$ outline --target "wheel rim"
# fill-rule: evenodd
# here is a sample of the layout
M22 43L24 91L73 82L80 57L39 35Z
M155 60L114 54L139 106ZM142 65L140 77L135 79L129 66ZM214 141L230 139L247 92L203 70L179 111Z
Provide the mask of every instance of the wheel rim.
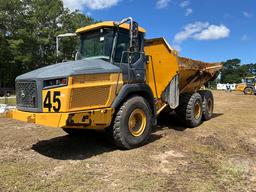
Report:
M194 111L194 115L195 119L199 119L201 115L201 106L199 101L198 100L195 104Z
M211 99L209 99L207 103L207 110L209 114L212 113L213 109L213 104Z
M246 90L245 88L245 93L249 95L252 95L253 91L252 89L248 88Z
M129 130L130 132L134 137L138 137L142 135L145 129L146 125L146 116L143 110L139 109L135 109L131 114L129 118L128 125Z

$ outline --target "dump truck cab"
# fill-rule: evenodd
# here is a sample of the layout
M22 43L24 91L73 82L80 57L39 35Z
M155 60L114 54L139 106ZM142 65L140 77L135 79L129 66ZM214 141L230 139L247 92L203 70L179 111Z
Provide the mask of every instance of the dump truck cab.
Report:
M81 40L80 43L79 59L95 59L99 58L112 64L118 67L122 68L122 73L125 81L134 82L132 81L140 82L144 82L145 73L144 66L143 42L145 30L137 25L139 24L128 18L127 20L121 22L120 24L112 22L103 22L93 25L82 28L77 30L76 33L79 34ZM132 22L134 29L130 29L131 25L124 23L122 23L128 21Z
M192 127L200 125L203 119L207 120L211 118L213 109L213 98L211 93L205 91L197 92L204 83L214 78L222 66L217 63L213 65L206 63L179 57L177 51L172 48L164 38L145 39L145 30L137 25L139 24L130 17L117 22L102 22L78 29L76 33L80 38L80 48L76 56L78 60L54 64L16 77L16 91L17 109L8 112L8 116L16 119L42 125L61 128L70 135L76 135L87 129L104 129L113 138L115 143L119 148L126 149L137 147L145 143L150 135L151 129L156 123L156 118L164 109L175 110L183 118L187 126Z

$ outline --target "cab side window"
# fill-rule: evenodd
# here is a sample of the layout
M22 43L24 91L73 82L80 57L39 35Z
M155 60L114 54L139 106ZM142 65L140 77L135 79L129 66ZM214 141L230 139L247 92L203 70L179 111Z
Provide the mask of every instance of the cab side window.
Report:
M128 53L125 51L129 51L129 47L130 39L129 32L127 31L120 31L118 37L116 48L115 57L114 56L114 61L120 63L122 59L122 64L123 63L128 63ZM132 56L132 63L136 62L139 59L140 55L139 53L133 53ZM141 45L141 35L139 35L138 42L138 48L134 50L137 52L139 52ZM122 54L123 54L123 58L122 58ZM123 53L124 51L126 53Z
M120 31L118 35L118 38L116 48L115 56L114 61L117 62L121 62L121 60L122 58L121 58L124 51L128 51L129 47L129 34L128 32L124 32ZM127 59L128 61L127 53L124 53L123 58L123 61L122 62L126 63L128 62Z

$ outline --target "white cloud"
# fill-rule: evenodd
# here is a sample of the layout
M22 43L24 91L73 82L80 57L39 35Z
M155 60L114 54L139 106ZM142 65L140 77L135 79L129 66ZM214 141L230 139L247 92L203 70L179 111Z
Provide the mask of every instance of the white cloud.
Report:
M253 17L253 14L250 13L246 11L244 11L243 14L246 18L249 18Z
M189 6L190 5L190 1L186 0L187 1L183 1L180 3L180 7L184 8Z
M186 11L185 16L188 16L192 14L193 12L193 11L191 8L187 8Z
M69 9L74 10L78 9L79 10L83 10L84 7L88 8L92 10L96 10L108 8L114 6L118 4L121 0L63 0L64 6Z
M182 9L185 9L185 16L188 16L192 14L193 13L193 9L189 7L190 3L190 1L188 0L184 0L186 1L182 1L179 5Z
M192 36L200 32L204 29L208 27L209 25L209 23L195 22L196 23L186 25L184 28L184 30L180 32L175 35L174 40L177 43L181 43L183 41L187 40L189 38L194 37Z
M175 35L173 43L174 45L174 47L178 47L180 51L180 46L182 42L188 39L201 40L216 40L229 37L230 33L230 29L228 28L224 25L211 25L207 22L194 22L196 23L189 24L184 27L183 31L179 32Z
M84 3L88 8L93 9L103 9L111 7L117 5L120 0L83 0Z
M77 9L78 10L82 10L83 6L82 1L80 0L63 0L64 7L67 8L68 8L73 11Z
M172 0L157 0L156 5L157 8L160 9L167 7L171 1Z
M193 38L197 40L215 40L224 38L229 37L230 31L226 26L222 25L218 26L214 25L210 25L210 26L199 33L193 35Z
M182 50L180 44L173 44L172 47L179 52Z

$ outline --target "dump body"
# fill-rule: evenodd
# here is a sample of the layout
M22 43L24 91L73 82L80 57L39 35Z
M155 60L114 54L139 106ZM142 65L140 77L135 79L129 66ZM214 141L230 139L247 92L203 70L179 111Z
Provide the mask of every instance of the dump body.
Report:
M180 79L179 83L179 87L181 92L191 92L199 90L202 86L210 80L214 80L217 76L222 68L222 64L220 63L208 63L200 61L190 59L182 57L178 57L179 67L179 79Z
M146 55L148 55L149 61L148 59L148 64L146 66L146 81L147 83L150 87L153 93L155 98L161 98L162 94L165 90L169 84L172 79L179 73L179 69L178 62L177 52L173 49L171 47L164 38L157 38L159 39L154 39L146 40L144 50Z
M222 67L222 63L208 63L194 60L178 56L177 51L171 48L171 47L164 38L159 38L153 39L146 40L145 45L145 54L149 56L149 61L146 68L147 72L147 82L151 88L154 93L155 97L160 98L174 77L177 75L179 76L179 87L180 93L189 92L193 92L198 90L207 82L216 78L218 74Z

